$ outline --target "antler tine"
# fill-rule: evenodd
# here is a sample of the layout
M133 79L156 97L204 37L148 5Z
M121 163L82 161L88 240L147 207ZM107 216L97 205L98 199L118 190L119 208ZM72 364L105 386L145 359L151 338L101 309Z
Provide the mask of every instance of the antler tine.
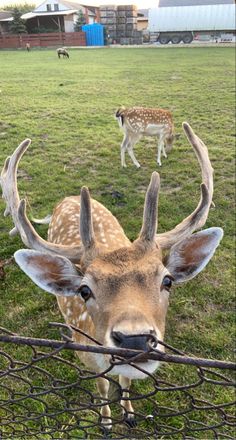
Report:
M160 183L160 178L158 172L153 172L152 174L150 183L146 194L144 207L143 220L142 228L140 233L139 240L147 242L152 242L155 238L157 227L157 217L158 195Z
M5 185L4 182L6 173L7 173L8 168L11 157L10 156L6 158L1 174L0 179L0 184L2 188L2 198L6 200L6 199L6 196L4 196L5 192L5 188L4 190ZM6 208L4 212L4 217L10 215L10 208L7 202L7 200L6 202Z
M46 251L50 253L55 254L61 255L69 259L74 262L78 262L83 254L83 250L81 246L74 246L58 245L47 241L41 238L37 233L31 224L26 214L26 203L24 199L20 201L18 212L18 216L21 232L20 230L22 240L26 246L32 249L45 252Z
M40 237L35 230L28 219L26 213L26 203L24 199L20 201L17 184L17 171L19 162L24 153L32 141L30 139L26 139L20 144L12 155L6 159L4 166L1 173L0 182L2 189L2 195L6 202L6 208L4 214L5 216L11 214L15 226L8 234L13 235L19 232L22 240L26 247L40 251L55 253L66 257L75 262L79 261L83 252L83 248L79 246L75 247L69 246L58 245L48 242Z
M202 174L202 181L206 186L208 190L210 200L209 209L212 202L213 192L213 175L214 171L211 164L208 154L208 150L206 146L200 138L195 134L190 125L186 122L183 123L183 128L188 139L190 143L193 147L199 162L201 168ZM207 218L208 213L207 211L206 220L202 219L202 224L200 227L204 225Z
M184 239L193 233L194 231L203 227L207 219L212 200L213 192L213 169L208 154L207 148L200 138L198 138L188 123L184 121L183 128L188 139L194 150L200 164L202 176L201 193L200 201L197 207L192 213L173 229L165 233L159 234L156 235L156 240L162 249L167 249L174 245L177 242Z
M1 173L0 182L2 189L2 196L6 203L6 208L4 214L6 216L11 214L15 227L10 231L9 235L14 235L18 232L17 219L17 213L20 200L17 185L17 174L18 164L21 158L27 149L31 142L31 139L25 139L16 149L14 153L6 159L4 166Z
M86 250L95 246L95 238L92 221L91 204L89 191L87 187L82 187L81 190L81 198L80 219L80 234L82 242L85 248Z

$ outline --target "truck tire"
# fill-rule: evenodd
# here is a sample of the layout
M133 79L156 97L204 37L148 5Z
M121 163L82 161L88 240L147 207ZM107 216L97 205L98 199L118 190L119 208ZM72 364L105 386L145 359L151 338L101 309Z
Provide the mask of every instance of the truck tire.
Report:
M172 45L173 44L179 44L181 40L181 37L180 36L176 34L177 35L173 35L171 38Z
M189 33L183 36L183 40L184 44L189 44L193 41L193 37L191 33Z
M168 35L163 34L159 36L158 41L162 44L168 44L170 40L170 36Z

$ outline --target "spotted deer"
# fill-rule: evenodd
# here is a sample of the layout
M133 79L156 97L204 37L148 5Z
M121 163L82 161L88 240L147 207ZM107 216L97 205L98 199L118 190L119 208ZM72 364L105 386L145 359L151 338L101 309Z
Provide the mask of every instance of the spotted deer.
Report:
M147 351L150 337L155 337L156 341L155 348L164 351L162 343L164 337L166 316L171 286L191 279L204 269L214 253L223 235L222 228L214 227L193 233L204 225L207 219L213 192L213 173L206 146L194 133L188 124L184 123L183 128L196 154L201 167L202 179L200 200L195 210L171 231L157 234L157 212L159 185L159 174L154 172L147 190L145 199L142 226L137 239L131 242L115 217L102 204L91 198L87 187L82 187L80 196L67 197L55 207L48 231L48 241L40 237L27 217L25 200L20 200L16 180L18 163L30 144L29 138L22 142L11 157L7 157L1 176L1 183L6 206L5 215L11 214L15 226L12 233L18 232L27 249L18 250L14 255L18 265L40 288L56 296L58 304L67 324L78 328L98 341L103 345L114 348L126 348ZM114 365L109 374L119 375L120 384L123 391L121 405L124 417L131 426L135 426L133 407L129 399L129 388L133 378L145 378L147 374L154 372L159 365L158 361L144 360L130 365ZM93 371L102 372L110 366L110 355L83 352L79 354L82 361ZM110 408L105 402L108 397L109 381L101 376L96 383L103 402L101 413L103 426L111 430L111 415ZM91 340L72 329L73 339L80 344L92 344ZM165 257L161 256L164 249Z
M129 108L121 107L116 112L116 116L120 127L124 133L124 137L121 146L121 166L126 168L125 155L127 151L133 162L136 167L140 167L139 163L136 159L133 150L136 143L144 136L159 136L157 155L157 162L160 167L161 165L161 152L167 159L167 153L171 151L175 137L174 132L174 127L172 115L170 111L156 108L133 107Z
M62 57L61 56L62 54L63 58L69 58L69 54L66 48L58 48L57 51L58 58Z

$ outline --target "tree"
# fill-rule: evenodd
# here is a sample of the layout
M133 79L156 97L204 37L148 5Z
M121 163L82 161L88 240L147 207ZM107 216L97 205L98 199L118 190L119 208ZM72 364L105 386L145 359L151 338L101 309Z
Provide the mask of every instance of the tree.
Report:
M74 30L77 32L82 30L82 27L85 23L86 25L86 20L84 15L82 11L83 10L79 10L77 14L78 16L78 17L74 26Z
M22 14L26 14L24 13L30 12L34 10L36 6L33 2L32 4L27 3L17 4L17 5L13 3L3 7L2 10L6 11L10 11L10 12L14 10L14 9L18 9L21 13Z
M14 8L12 15L13 16L13 20L10 25L10 32L14 34L28 33L25 25L25 20L21 19L21 16L22 14L18 8Z

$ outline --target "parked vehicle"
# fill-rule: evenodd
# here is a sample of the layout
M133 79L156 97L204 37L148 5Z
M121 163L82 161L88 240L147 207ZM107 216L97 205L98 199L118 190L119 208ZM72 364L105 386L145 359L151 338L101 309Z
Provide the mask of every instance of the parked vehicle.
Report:
M191 43L193 39L206 40L214 39L216 41L232 41L235 37L235 4L220 4L216 5L187 6L171 7L165 7L151 8L149 11L149 23L148 28L151 33L157 33L157 39L162 45L171 42L176 45L182 41L187 44Z

